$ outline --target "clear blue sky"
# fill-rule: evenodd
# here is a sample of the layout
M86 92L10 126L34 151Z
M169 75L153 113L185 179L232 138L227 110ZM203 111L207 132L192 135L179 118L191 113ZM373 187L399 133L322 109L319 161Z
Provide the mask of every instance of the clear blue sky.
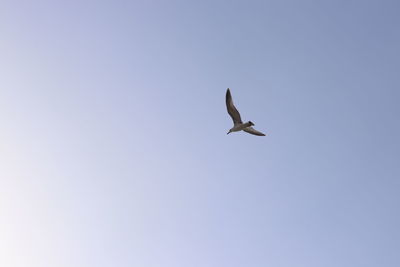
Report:
M149 267L226 267L259 266L284 267L400 267L400 140L400 77L400 5L398 1L88 1L6 1L0 7L0 267L91 267L126 266ZM234 100L244 120L252 120L258 130L267 133L266 138L241 133L225 134L233 125L225 106L225 90L230 87Z

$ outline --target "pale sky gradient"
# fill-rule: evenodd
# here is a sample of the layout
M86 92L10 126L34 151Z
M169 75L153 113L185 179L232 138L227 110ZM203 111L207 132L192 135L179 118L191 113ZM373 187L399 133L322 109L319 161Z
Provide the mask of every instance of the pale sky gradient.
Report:
M296 267L400 267L400 106L400 1L296 1L86 1L34 1L2 0L0 7L0 266L9 267L237 267L247 266ZM245 121L252 120L258 130L268 134L265 138L242 133L225 134L233 125L225 106L226 87L231 87L233 98Z

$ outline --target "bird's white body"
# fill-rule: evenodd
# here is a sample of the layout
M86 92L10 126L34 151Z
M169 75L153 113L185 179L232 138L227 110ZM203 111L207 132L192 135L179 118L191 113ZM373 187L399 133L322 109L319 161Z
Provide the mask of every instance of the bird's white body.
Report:
M250 127L255 124L253 124L253 123L249 121L250 122L240 124L236 124L236 125L228 131L233 132L237 132L245 129L246 128Z

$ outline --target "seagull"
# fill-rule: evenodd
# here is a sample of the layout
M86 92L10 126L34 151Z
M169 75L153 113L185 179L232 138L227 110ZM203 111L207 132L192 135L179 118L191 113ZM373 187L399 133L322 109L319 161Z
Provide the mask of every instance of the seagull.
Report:
M229 114L232 118L234 125L229 131L227 134L234 132L240 131L242 130L248 133L259 136L265 136L265 134L256 130L252 127L250 126L255 126L253 122L249 121L245 123L242 122L240 114L234 105L230 91L228 87L226 94L226 102L227 110Z

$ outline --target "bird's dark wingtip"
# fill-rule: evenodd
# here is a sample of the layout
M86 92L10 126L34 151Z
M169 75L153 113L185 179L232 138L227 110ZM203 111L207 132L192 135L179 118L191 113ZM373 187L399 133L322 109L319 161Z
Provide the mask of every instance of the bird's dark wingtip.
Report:
M226 97L227 99L232 97L231 96L231 95L229 87L226 92Z

